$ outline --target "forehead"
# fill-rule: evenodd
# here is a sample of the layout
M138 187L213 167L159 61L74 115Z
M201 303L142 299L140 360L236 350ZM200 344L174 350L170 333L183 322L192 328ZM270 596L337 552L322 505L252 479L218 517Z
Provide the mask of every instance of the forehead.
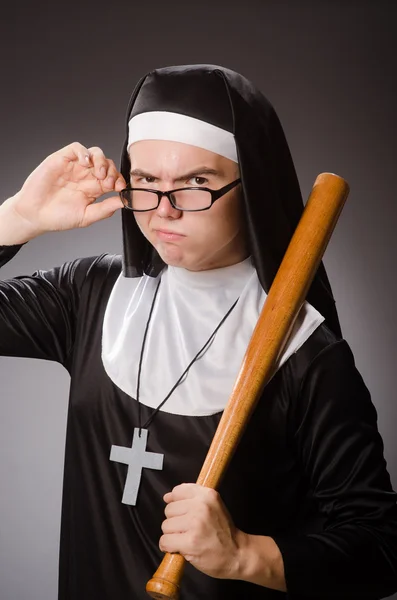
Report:
M130 160L132 168L147 168L152 167L183 168L193 166L203 165L229 171L236 169L237 165L233 161L211 151L185 143L165 140L142 140L131 144L129 151Z

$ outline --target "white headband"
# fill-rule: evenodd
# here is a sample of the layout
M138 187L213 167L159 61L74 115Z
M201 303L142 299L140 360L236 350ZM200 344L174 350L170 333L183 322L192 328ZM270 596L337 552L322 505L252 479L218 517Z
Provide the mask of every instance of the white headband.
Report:
M152 139L174 141L192 145L214 152L238 163L236 144L233 134L223 129L208 123L199 119L177 113L162 111L153 111L135 115L129 122L129 130L128 149L132 143L139 141Z

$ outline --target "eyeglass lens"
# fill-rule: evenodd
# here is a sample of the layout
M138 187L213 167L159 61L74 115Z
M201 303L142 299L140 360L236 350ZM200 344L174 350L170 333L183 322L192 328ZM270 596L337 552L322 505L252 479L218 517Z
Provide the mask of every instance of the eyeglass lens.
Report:
M188 189L175 192L171 195L174 205L181 210L199 210L207 208L211 205L211 193L204 190L191 190ZM147 190L129 190L124 192L123 193L123 198L129 208L136 210L148 210L156 208L158 205L158 195Z

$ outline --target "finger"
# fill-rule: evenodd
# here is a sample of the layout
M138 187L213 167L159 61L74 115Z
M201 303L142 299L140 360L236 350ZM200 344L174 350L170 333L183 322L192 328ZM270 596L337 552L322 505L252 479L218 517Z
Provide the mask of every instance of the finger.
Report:
M101 148L97 147L89 147L89 152L94 169L94 174L97 179L104 180L108 175L109 162L113 162L106 158L104 153Z
M119 185L119 189L124 189L127 185L127 184L123 176L117 168L115 164L111 160L111 166L109 169L108 174L114 177L114 178L116 182L115 187Z
M74 142L55 152L52 156L59 157L63 160L65 158L70 161L76 161L82 166L90 166L91 164L90 154L88 148L79 142Z
M179 517L168 518L162 522L161 528L164 534L183 533L187 531L191 527L192 521L188 515L178 516Z
M115 185L115 189L116 191L120 191L128 186L123 176L119 173Z
M114 190L119 192L126 188L127 185L123 177L117 172L111 174L107 176L105 180L100 182L103 189L105 193Z
M174 487L172 491L166 494L165 494L163 498L165 502L173 502L178 500L189 499L196 497L204 493L203 490L209 489L197 484L189 483L185 483Z
M85 227L89 226L98 221L111 217L115 212L121 208L123 208L123 204L118 196L113 196L115 197L108 198L100 202L88 205L85 210L85 213L83 221L80 226Z
M115 176L111 174L107 174L105 180L101 181L101 185L105 193L107 192L115 189Z
M166 517L170 518L186 514L191 506L191 500L179 500L181 501L170 502L165 508L164 512Z
M126 182L124 178L117 168L113 160L107 158L108 166L107 176L104 182L106 187L110 189L114 189L119 192L127 186Z
M111 190L116 189L116 182L121 178L124 183L124 180L119 172L116 167L113 161L107 158L108 168L107 173L105 178L102 183L103 188L107 191ZM118 185L120 190L126 186L120 187L120 182Z
M162 552L177 553L183 554L188 552L186 541L186 534L182 533L177 533L173 534L166 534L162 535L159 541L159 547Z

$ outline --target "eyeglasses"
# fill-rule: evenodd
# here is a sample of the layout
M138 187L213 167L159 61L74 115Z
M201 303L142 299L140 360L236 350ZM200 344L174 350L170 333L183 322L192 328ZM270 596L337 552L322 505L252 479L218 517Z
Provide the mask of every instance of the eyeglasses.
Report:
M143 212L153 210L158 207L163 196L166 196L171 204L175 209L188 212L208 210L214 202L240 183L241 179L236 180L217 190L213 190L205 187L188 187L165 191L156 190L144 188L136 188L128 187L120 191L119 194L124 207L135 212Z

